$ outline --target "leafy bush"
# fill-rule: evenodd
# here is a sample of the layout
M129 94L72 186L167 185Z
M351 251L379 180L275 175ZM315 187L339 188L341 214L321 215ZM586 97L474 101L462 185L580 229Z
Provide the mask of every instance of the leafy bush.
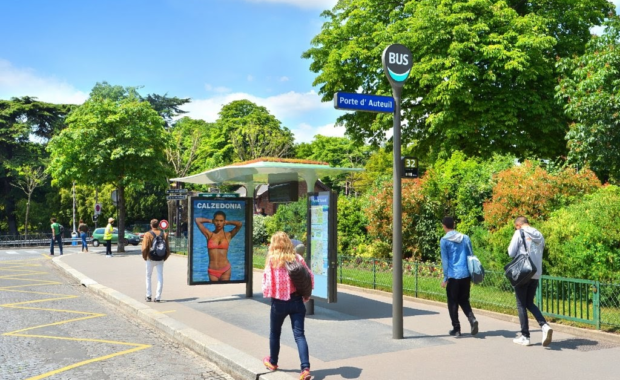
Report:
M355 255L359 254L357 247L367 241L367 233L366 228L368 224L368 219L362 210L365 208L364 198L356 197L339 196L337 208L338 216L338 252L342 255Z
M268 222L266 221L272 217L268 216L263 216L258 214L253 216L253 231L252 240L254 245L266 244L270 236L267 232L266 226Z
M270 218L265 219L265 227L269 239L271 235L278 231L285 231L291 238L295 238L304 241L306 240L307 212L307 197L302 197L296 202L279 205L275 214Z
M548 272L552 275L596 280L612 282L620 280L620 188L616 186L607 186L594 193L585 197L582 202L574 204L553 213L550 219L541 226L541 231L545 236L548 255L546 259Z
M542 221L547 219L553 211L574 202L585 194L592 193L602 185L594 173L587 169L577 172L571 168L566 168L556 173L550 174L536 163L531 161L526 161L521 165L502 171L497 176L497 183L493 189L492 199L484 204L484 218L488 226L492 229L497 229L509 223L519 215L523 215L534 220Z

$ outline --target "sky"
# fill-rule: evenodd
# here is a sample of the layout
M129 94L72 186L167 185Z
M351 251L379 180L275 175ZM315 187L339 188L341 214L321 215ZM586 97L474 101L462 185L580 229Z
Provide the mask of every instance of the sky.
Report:
M324 21L320 16L321 12L334 6L338 0L115 0L95 1L73 0L21 0L0 2L0 11L0 99L22 96L33 96L46 102L82 104L97 82L106 81L112 85L143 86L139 91L143 96L152 93L191 98L193 102L182 107L193 118L215 121L222 106L235 100L246 99L265 107L294 133L296 142L310 142L317 133L327 136L344 136L344 127L335 128L334 123L341 111L334 110L332 102L323 103L312 83L316 75L308 69L312 61L301 58L301 54L310 47L312 38L318 34Z
M235 100L246 99L265 107L294 133L296 142L310 142L317 133L326 136L344 136L344 127L334 127L335 120L342 112L334 109L332 102L321 102L317 88L312 85L316 75L308 69L312 61L301 58L301 54L311 47L311 41L320 31L324 21L320 16L321 12L334 6L338 0L113 0L95 1L73 0L2 0L0 6L0 99L22 96L32 96L47 102L81 104L97 82L106 81L112 85L139 86L141 95L154 94L191 98L193 102L183 107L190 117L215 122L222 106ZM600 35L600 27L592 30ZM620 0L613 0L618 7Z

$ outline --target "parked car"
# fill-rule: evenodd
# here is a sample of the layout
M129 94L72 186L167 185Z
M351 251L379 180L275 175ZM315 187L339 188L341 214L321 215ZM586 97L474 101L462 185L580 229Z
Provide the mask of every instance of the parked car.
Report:
M105 228L98 228L93 231L92 237L92 243L94 247L98 247L100 244L104 244L104 240L103 240ZM140 243L140 237L128 231L125 231L125 239L127 243L136 246ZM113 228L112 243L118 243L118 228Z

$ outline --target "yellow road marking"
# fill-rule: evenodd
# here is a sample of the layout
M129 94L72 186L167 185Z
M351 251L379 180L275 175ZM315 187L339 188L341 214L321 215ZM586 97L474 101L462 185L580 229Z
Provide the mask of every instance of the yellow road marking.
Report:
M26 287L63 284L61 282L35 279L25 279L20 277L48 274L44 271L29 270L25 267L41 267L40 263L32 263L38 261L42 259L32 259L28 260L11 261L7 263L0 262L0 270L14 273L8 275L0 276L0 280L30 281L30 284L0 287L0 291L35 294L54 297L6 304L0 305L0 307L27 310L33 310L72 314L85 315L81 317L24 328L2 334L4 336L21 337L70 341L91 342L116 345L133 346L133 348L111 354L90 359L73 364L26 379L28 380L38 380L70 370L81 366L150 348L152 345L136 343L89 338L78 338L33 334L23 334L28 331L101 317L105 316L105 314L73 310L35 307L25 305L78 298L79 296L75 295L19 290L15 289ZM46 255L41 254L44 258L52 259Z
M170 310L166 311L162 311L159 313L171 313L177 311L175 310Z

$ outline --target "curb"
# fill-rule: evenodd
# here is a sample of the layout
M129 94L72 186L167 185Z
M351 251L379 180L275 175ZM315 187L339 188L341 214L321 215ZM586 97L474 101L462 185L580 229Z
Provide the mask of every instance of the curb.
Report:
M222 342L208 336L117 291L100 284L89 278L61 261L61 256L50 260L56 267L98 296L130 315L138 318L158 330L171 339L210 361L232 377L239 380L291 380L291 376L281 372L266 372L262 361Z
M602 331L586 329L557 323L549 323L555 332L560 332L587 339L595 339L614 344L620 345L620 334L614 334ZM477 315L484 315L499 320L519 324L518 316L509 315L481 309L473 308ZM338 284L338 286L348 290L377 295L391 298L392 293L374 289L360 288L354 286L343 284ZM411 302L425 304L440 307L447 307L444 302L430 300L404 295L404 299ZM538 325L536 320L530 318L530 323L537 327Z

